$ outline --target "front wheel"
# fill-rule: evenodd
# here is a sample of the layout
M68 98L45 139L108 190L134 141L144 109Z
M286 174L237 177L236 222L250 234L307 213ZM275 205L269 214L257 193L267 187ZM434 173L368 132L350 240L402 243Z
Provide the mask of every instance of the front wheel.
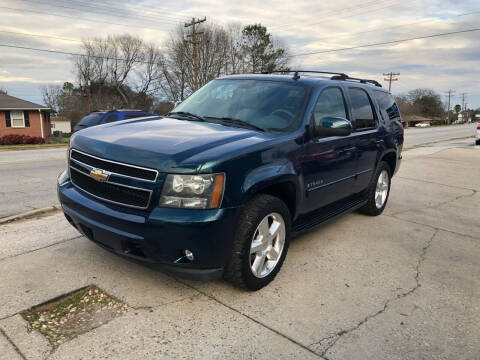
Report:
M289 211L285 203L276 197L269 195L263 194L257 196L248 202L240 218L229 262L225 268L224 278L236 285L251 290L258 290L272 281L280 269L282 265L288 250L290 229L291 224Z
M387 162L381 161L366 191L367 202L364 206L359 209L359 212L372 216L380 215L383 211L386 205L389 196L391 181L391 171L390 167Z

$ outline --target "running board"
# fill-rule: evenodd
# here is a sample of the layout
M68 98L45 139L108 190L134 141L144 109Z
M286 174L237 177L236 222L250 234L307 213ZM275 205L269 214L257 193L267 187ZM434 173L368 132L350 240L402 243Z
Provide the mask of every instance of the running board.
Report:
M297 235L304 232L309 231L344 214L354 211L368 202L363 196L355 195L357 196L350 197L326 206L318 210L313 211L313 212L302 216L293 223L292 230L292 235L296 236Z

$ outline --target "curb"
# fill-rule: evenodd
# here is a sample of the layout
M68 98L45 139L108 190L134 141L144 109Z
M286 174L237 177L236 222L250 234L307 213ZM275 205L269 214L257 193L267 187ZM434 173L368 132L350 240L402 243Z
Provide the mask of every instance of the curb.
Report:
M60 204L56 204L49 207L42 208L40 209L36 209L15 215L10 216L8 217L0 218L0 225L28 218L34 217L34 216L48 213L55 212L61 210L61 208Z

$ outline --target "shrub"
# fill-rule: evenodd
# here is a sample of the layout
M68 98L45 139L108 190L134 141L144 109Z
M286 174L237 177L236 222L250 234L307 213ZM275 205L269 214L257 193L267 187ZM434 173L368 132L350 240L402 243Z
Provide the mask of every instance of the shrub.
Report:
M25 135L18 135L13 134L9 135L6 135L2 137L0 137L0 145L7 145L28 144L40 144L45 143L45 140L41 137L37 137Z

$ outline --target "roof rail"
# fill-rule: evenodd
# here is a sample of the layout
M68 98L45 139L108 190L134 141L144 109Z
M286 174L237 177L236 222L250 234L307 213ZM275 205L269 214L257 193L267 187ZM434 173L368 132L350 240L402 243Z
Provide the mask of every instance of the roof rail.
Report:
M357 81L364 84L372 84L378 87L382 87L382 85L375 80L355 78L351 77L344 73L324 71L299 70L290 70L284 69L286 70L278 70L262 72L262 74L281 73L294 73L293 78L296 80L300 78L299 73L305 73L324 74L328 74L332 75L331 80L353 81Z
M378 87L382 87L382 85L375 80L367 79L355 78L344 74L345 76L338 75L334 76L331 77L332 80L351 81L356 81L365 84L372 84Z
M342 76L349 77L346 74L337 72L321 71L301 70L290 70L284 69L286 70L278 70L268 71L262 72L262 74L281 73L294 73L293 78L294 79L296 80L300 78L299 72L300 73L311 73L326 74Z

